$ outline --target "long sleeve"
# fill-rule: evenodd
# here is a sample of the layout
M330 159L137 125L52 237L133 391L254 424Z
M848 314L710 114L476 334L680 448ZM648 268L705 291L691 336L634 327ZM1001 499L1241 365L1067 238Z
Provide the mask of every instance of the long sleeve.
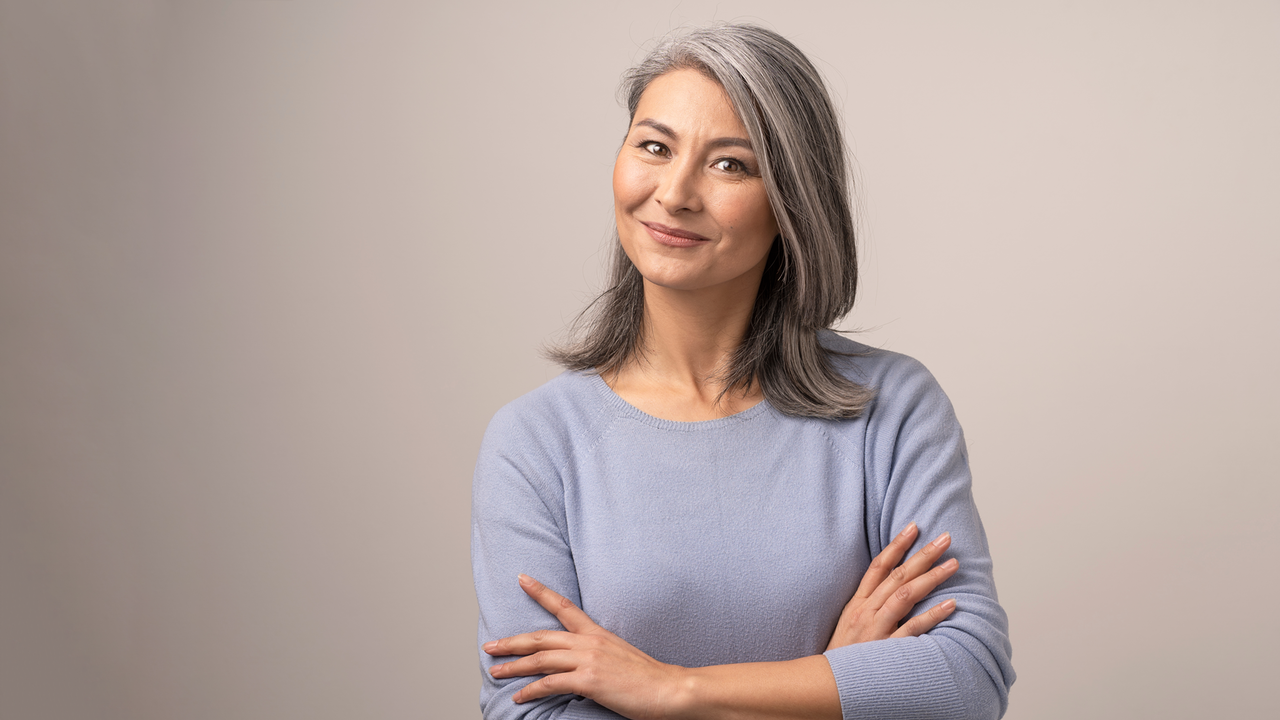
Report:
M492 420L482 445L473 483L472 554L475 585L480 608L478 646L490 640L543 629L562 630L557 621L518 587L517 574L530 574L581 606L581 599L573 556L569 544L557 449L563 441L554 428L543 426L507 407ZM522 704L512 702L514 693L537 677L494 680L487 671L504 658L492 658L479 649L482 677L481 705L485 720L576 718L617 720L620 716L585 698L560 695Z
M503 409L493 418L482 445L473 487L472 556L480 615L478 643L542 629L560 630L557 621L520 590L516 577L525 572L579 605L596 622L660 662L690 667L795 659L822 653L834 625L870 562L898 531L914 520L927 540L949 530L960 570L916 609L921 612L944 597L957 599L957 612L924 637L853 645L824 653L835 676L845 718L992 718L1002 714L1013 678L1005 615L996 601L989 549L972 498L962 433L944 393L923 366L909 358L828 337L850 356L841 361L852 378L876 388L877 398L863 418L839 421L785 416L765 402L731 417L685 424L647 416L621 399L595 374L567 373ZM560 695L517 706L510 697L533 678L493 680L486 670L498 661L479 651L485 720L620 717L594 702Z
M878 384L879 394L866 420L863 450L866 491L866 533L872 555L879 553L903 527L914 520L921 530L917 548L947 530L953 534L948 556L959 559L959 571L917 605L917 614L950 597L956 600L958 609L945 621L924 636L846 646L825 653L836 677L845 718L998 718L1007 709L1008 689L1014 679L1006 615L997 602L989 547L973 499L964 436L948 399L929 372L918 363L907 359L889 366Z

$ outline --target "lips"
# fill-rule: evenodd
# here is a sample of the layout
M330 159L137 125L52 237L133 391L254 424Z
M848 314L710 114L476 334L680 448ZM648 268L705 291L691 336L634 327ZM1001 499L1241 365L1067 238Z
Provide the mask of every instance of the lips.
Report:
M689 247L704 242L709 242L709 238L689 231L671 227L658 223L641 221L653 239L661 244L676 247Z

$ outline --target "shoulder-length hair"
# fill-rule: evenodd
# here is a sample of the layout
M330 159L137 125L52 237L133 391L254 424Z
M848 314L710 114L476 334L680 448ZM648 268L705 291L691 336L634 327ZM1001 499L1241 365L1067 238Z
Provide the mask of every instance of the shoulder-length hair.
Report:
M773 31L750 25L719 24L665 39L638 65L626 73L619 91L633 120L641 95L654 79L676 69L696 69L723 86L760 161L761 173L780 232L770 251L746 336L719 377L723 390L749 390L757 381L766 399L780 412L801 417L846 418L859 416L873 396L871 390L848 379L833 366L833 352L821 346L817 332L830 327L853 307L857 283L855 233L850 201L850 177L840 123L818 71L797 47ZM547 351L550 358L573 370L610 371L643 353L644 295L642 276L622 250L615 232L610 286L578 317L575 340Z

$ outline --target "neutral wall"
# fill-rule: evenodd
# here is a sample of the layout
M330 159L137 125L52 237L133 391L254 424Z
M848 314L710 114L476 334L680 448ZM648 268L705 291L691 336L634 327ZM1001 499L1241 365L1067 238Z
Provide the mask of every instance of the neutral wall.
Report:
M791 2L508 3L0 0L0 717L30 719L475 718L478 681L468 551L469 475L482 430L496 408L556 374L537 349L560 331L595 288L611 219L609 169L626 120L612 97L618 77L656 34L713 19L756 19L792 38L818 62L839 99L859 164L866 290L849 323L869 342L920 357L944 383L964 424L1019 671L1008 719L1274 717L1275 576L1269 542L1276 526L1280 283L1280 4L1269 2Z

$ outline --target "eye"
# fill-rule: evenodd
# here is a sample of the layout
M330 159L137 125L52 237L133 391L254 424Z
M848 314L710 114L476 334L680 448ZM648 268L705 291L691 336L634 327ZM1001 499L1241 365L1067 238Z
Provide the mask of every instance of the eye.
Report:
M722 158L715 161L712 166L716 169L723 172L734 173L742 173L746 172L746 167L742 162L733 158Z
M669 155L669 151L667 147L661 143L656 141L642 141L637 145L642 149L651 154L661 157L665 157Z

